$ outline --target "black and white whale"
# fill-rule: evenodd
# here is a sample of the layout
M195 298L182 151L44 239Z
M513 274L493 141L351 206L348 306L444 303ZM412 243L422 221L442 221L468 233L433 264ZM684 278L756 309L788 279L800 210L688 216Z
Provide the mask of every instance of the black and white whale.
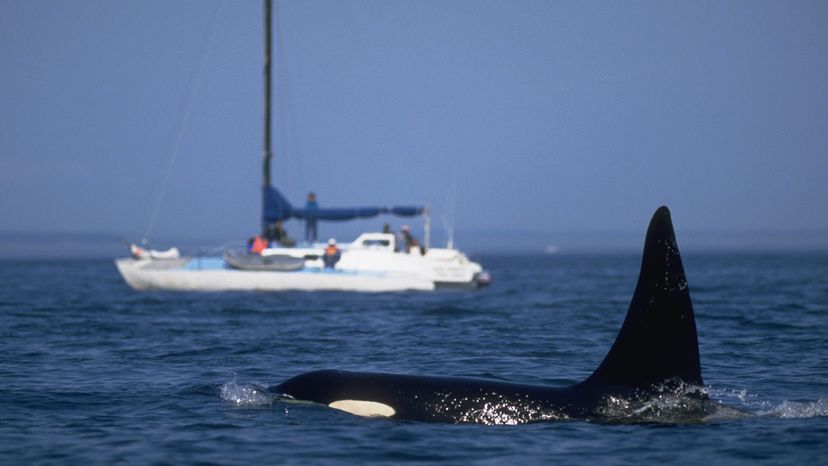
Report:
M301 374L271 388L271 392L286 399L313 402L359 415L432 422L508 424L564 419L658 421L659 410L678 410L678 416L703 417L715 410L716 404L709 400L703 389L694 313L668 207L660 207L653 216L647 232L638 282L622 327L614 343L600 366L583 382L568 387L556 388L473 378L403 375L325 370Z

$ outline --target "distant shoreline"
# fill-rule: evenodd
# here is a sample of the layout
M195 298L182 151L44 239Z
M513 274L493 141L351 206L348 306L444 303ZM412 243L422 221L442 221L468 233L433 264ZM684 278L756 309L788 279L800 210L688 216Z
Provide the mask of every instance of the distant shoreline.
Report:
M472 255L501 255L505 254L532 255L548 255L637 253L643 240L643 232L592 232L488 231L482 230L469 232L455 237L455 244ZM127 256L125 235L103 232L40 232L0 231L0 260L39 259L110 259ZM813 253L828 252L828 231L752 232L691 232L678 232L679 247L685 252L702 253ZM186 254L203 254L213 251L217 252L229 247L242 247L243 240L232 242L206 238L159 238L152 243L158 248L179 247Z

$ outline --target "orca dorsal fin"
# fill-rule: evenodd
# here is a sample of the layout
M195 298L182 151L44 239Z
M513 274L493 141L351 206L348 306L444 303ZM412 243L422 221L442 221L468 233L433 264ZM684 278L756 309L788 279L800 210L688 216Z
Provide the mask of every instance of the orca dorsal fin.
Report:
M599 367L584 383L642 388L677 379L692 385L702 385L697 335L694 314L687 283L668 208L662 205L653 215L646 236L639 279L623 325L612 347Z

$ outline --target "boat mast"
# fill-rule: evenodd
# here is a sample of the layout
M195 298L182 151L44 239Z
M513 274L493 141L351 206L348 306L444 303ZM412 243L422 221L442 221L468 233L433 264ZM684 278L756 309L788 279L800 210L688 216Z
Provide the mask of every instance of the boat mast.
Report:
M271 144L271 48L272 0L264 0L264 128L263 151L263 188L269 188L271 185L271 161L272 157ZM266 222L263 217L263 230L266 226Z

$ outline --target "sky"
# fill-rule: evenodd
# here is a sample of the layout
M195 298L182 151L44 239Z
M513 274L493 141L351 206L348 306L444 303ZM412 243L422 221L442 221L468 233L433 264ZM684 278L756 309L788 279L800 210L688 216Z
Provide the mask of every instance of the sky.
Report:
M323 1L277 1L274 22L273 181L292 203L302 205L308 191L315 191L322 207L426 204L430 208L435 241L445 240L450 229L456 236L501 242L541 236L550 244L597 232L619 232L640 239L655 208L669 205L678 232L720 236L763 233L790 241L828 242L828 1ZM0 232L107 232L130 238L193 238L242 240L259 229L262 143L262 5L260 1L176 0L0 0ZM322 224L322 234L346 238L389 221L395 228L408 220L382 218L353 224ZM301 237L302 225L292 220L288 232Z

